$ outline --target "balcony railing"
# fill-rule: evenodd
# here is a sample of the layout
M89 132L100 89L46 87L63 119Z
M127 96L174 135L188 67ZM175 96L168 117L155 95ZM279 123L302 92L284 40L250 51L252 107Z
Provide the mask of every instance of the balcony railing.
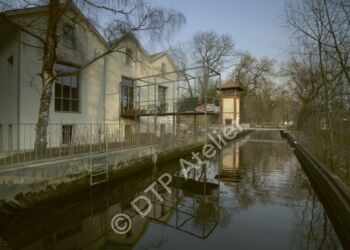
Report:
M158 99L157 101L151 100L146 100L135 102L129 107L125 107L121 109L121 115L128 117L132 116L153 115L173 115L187 113L204 113L204 106L197 97L192 98L169 99L165 99L165 103L159 103ZM212 98L208 98L207 105L208 103L207 110L208 113L218 113L219 107L214 104L217 103L217 100ZM214 106L217 108L210 108Z

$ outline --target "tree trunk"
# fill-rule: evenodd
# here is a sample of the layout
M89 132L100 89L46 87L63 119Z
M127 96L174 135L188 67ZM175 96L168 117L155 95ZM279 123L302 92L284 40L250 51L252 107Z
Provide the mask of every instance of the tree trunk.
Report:
M58 22L60 18L59 11L60 13L60 0L50 0L49 7L49 13L47 21L47 25L46 29L44 50L43 55L43 61L41 74L42 82L42 89L38 116L38 120L36 126L36 133L35 150L39 156L46 153L47 145L47 131L49 120L49 112L51 100L52 92L52 86L55 80L54 67L56 59L56 50L58 39L57 34L57 30Z
M42 154L46 151L47 147L47 131L49 119L49 112L51 100L52 92L52 87L54 80L52 72L45 72L43 75L42 79L43 87L40 100L40 103L38 119L36 126L36 136L35 149L37 153Z

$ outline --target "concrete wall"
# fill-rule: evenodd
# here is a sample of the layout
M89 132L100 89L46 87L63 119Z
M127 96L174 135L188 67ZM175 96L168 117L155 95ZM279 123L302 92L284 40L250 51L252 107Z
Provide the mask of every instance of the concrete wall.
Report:
M7 202L13 201L25 204L33 204L41 200L51 199L81 190L85 189L89 187L90 168L90 160L89 156L83 156L79 157L71 157L59 160L44 161L43 163L27 164L20 166L4 168L0 169L0 200ZM187 155L193 151L197 151L202 148L203 143L193 143L195 144L181 145L177 147L162 145L156 145L125 149L121 151L110 152L108 156L109 168L109 179L115 179L125 177L149 168L153 166L151 158L154 152L157 152L159 164ZM106 157L105 153L92 155L94 162L104 161Z

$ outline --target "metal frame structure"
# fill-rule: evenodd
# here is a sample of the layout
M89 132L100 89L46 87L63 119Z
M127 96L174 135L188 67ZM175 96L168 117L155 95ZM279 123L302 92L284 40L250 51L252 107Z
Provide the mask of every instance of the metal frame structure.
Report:
M197 90L203 76L203 72L207 71L208 80L217 77L216 81L220 84L221 78L220 73L208 67L193 67L186 69L180 70L147 76L133 79L133 85L134 89L132 110L123 110L123 105L121 105L121 116L127 118L135 118L143 116L165 116L186 115L204 115L205 111L191 110L187 110L181 109L180 104L185 100L191 98L197 98L201 97ZM165 99L166 108L161 106L158 94L158 86L164 86L172 90L172 97ZM191 92L188 87L190 84L193 88L192 95L187 95ZM207 111L207 114L218 114L212 111ZM205 96L202 96L203 99L209 99ZM213 102L215 100L209 100Z
M190 235L199 239L206 239L211 235L220 222L220 177L215 180L209 180L205 177L201 176L201 171L189 171L191 172L187 180L183 177L180 170L177 170L172 178L176 178L183 184L172 184L171 188L172 190L171 194L166 195L166 192L161 193L163 201L161 201L153 194L143 194L150 199L152 207L160 207L164 208L164 212L160 215L157 215L156 211L152 210L145 218L157 223L165 225L173 229ZM201 204L197 199L202 199L202 205L209 204L210 201L217 210L216 214L212 218L208 218L205 214L198 214L198 210ZM124 211L133 219L136 217L141 216L131 207ZM193 223L197 218L198 228L193 227ZM190 184L190 186L184 187L183 183ZM141 210L145 207L138 204L138 205Z
M137 128L135 128L138 132L142 131L141 124L148 127L143 129L148 132L153 131L156 133L159 123L165 124L165 129L159 128L160 137L164 136L161 132L170 133L177 136L181 134L181 116L193 116L193 131L192 136L194 139L197 135L197 116L205 116L204 120L205 124L205 131L207 131L207 115L210 115L219 117L220 110L219 106L219 99L208 98L208 84L219 85L221 82L221 74L214 69L204 66L198 66L185 69L151 75L133 79L133 93L122 93L123 85L121 82L120 89L121 99L120 117L136 121ZM167 91L163 98L165 99L160 98L158 91L158 87L166 87ZM124 95L132 95L132 105L124 103ZM160 121L159 117L163 117L163 122ZM172 128L167 127L172 126Z
M220 222L220 214L219 210L220 204L220 179L218 178L216 183L209 182L205 177L203 180L196 179L196 175L194 172L191 178L185 182L190 181L194 185L201 188L201 193L200 194L182 187L173 187L173 194L171 199L167 199L163 197L165 201L163 203L155 199L154 198L153 205L157 204L162 205L167 209L166 213L161 217L163 218L168 212L173 212L173 220L166 220L166 221L151 215L146 217L158 223L164 224L174 229L190 235L200 239L205 239L210 236ZM218 209L215 218L208 218L202 215L198 215L196 211L199 207L201 203L197 201L198 198L202 198L202 202L206 205L210 197L214 205ZM195 228L191 224L188 228L188 224L193 223L195 219L201 221L200 230L196 232ZM187 200L188 204L184 204L185 197L182 197L178 194L184 192L187 194ZM179 175L178 178L186 180ZM212 191L210 191L209 186L211 186Z

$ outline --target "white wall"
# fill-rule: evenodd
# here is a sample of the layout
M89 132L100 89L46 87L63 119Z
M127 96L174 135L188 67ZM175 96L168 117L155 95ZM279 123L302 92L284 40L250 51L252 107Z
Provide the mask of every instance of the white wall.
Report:
M167 72L175 69L168 56L164 55L152 61L142 48L132 39L126 39L119 44L120 49L131 48L137 61L128 66L125 65L125 53L112 53L97 61L79 73L80 112L55 112L54 102L55 90L54 85L50 109L49 124L59 124L49 128L50 146L59 146L62 133L60 124L103 123L121 123L120 129L123 133L125 124L136 125L134 120L120 118L120 83L123 76L134 79L144 76L159 74L162 63L166 63ZM30 125L19 125L21 149L30 149L34 147L35 133L35 126L38 116L40 97L42 83L39 75L42 65L42 50L37 48L9 41L8 45L0 47L0 105L0 123L17 123ZM82 65L104 49L105 44L90 30L86 24L82 23L75 26L76 51L59 44L57 51L57 60L61 63L68 63L78 65ZM9 55L14 55L14 63L15 73L13 79L13 92L9 94L6 77L4 72ZM21 33L21 40L27 43L40 46L39 42L25 33ZM173 94L172 84L161 84L167 87L167 99L172 98ZM158 126L169 121L165 118L158 118ZM17 108L17 83L19 79L19 106ZM154 94L152 87L149 94L151 98L158 97L158 93ZM143 124L141 127L142 131L146 131L147 125ZM170 112L173 108L171 102L168 107ZM17 121L17 109L21 120ZM17 79L18 68L20 77ZM83 128L82 124L76 127ZM18 66L18 58L20 58L20 63ZM75 130L76 134L81 133ZM141 99L146 97L141 95Z
M13 40L11 40L6 43L2 43L0 47L0 115L0 153L4 150L13 150L17 148L17 127L12 124L18 123L18 70L19 66L18 59L18 43ZM9 64L8 60L11 56L13 59L13 65Z
M125 54L121 53L114 53L105 57L106 67L106 104L105 108L106 116L106 123L111 123L120 122L122 131L123 133L125 125L132 125L134 129L136 124L134 120L120 117L120 104L121 88L120 84L123 76L124 77L135 79L142 77L160 74L161 66L164 62L167 66L167 71L171 72L175 70L175 69L168 56L166 55L160 57L155 60L151 60L144 50L140 48L132 38L122 40L118 46L123 50L127 48L131 49L135 58L135 62L128 66L125 65ZM141 105L154 104L152 103L144 101L154 100L154 97L158 98L157 87L155 94L153 85L149 87L140 88L140 101ZM154 121L153 117L143 117L141 120L140 132L147 132L148 127L152 132ZM173 84L169 83L160 85L167 87L166 98L169 99L173 98ZM168 121L165 117L158 117L157 122L158 127L162 124ZM173 110L173 104L171 100L168 107L169 112ZM138 80L137 85L148 85ZM153 83L153 78L147 79ZM174 79L174 74L170 77Z

